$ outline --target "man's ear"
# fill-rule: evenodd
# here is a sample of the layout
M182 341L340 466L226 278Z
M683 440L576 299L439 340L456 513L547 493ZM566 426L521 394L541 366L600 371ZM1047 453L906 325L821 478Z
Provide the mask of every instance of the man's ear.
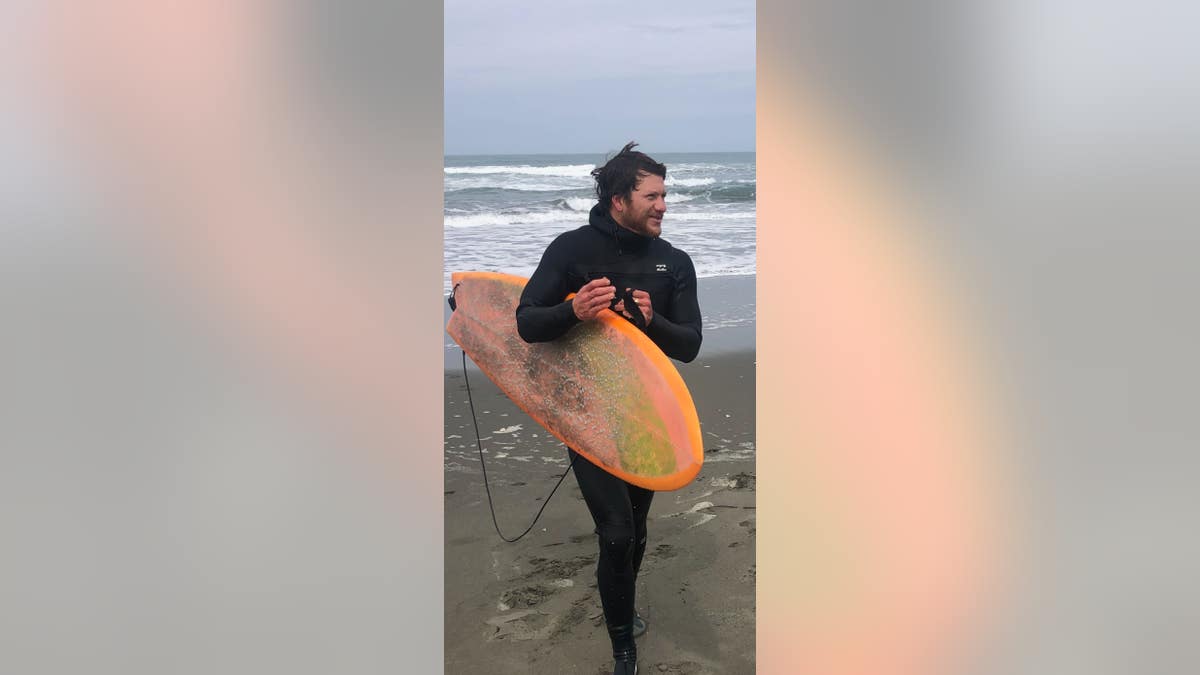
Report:
M619 195L613 195L611 198L611 209L616 212L623 213L627 205L623 196Z

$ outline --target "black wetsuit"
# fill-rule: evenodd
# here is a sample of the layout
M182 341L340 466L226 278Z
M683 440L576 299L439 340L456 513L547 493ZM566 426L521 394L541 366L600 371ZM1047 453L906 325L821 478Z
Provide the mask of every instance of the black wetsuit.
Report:
M648 238L620 227L598 204L589 214L589 224L558 236L548 247L523 292L516 314L519 335L529 343L555 340L579 322L570 301L563 300L594 278L607 277L619 291L628 288L649 292L654 314L644 333L670 357L686 362L695 359L701 343L701 317L698 305L694 267L688 255L660 238ZM595 523L599 544L597 578L604 614L616 649L632 648L632 638L620 631L633 623L635 582L646 547L646 517L654 492L624 482L569 450L576 478Z
M597 277L606 277L619 289L630 288L647 291L651 298L654 316L645 333L670 357L687 363L694 359L701 344L701 317L697 301L695 272L690 257L661 238L649 238L622 228L598 204L589 214L589 224L560 235L547 248L537 268L524 289L516 313L518 332L527 343L555 340L580 321L575 315L571 302L563 299Z

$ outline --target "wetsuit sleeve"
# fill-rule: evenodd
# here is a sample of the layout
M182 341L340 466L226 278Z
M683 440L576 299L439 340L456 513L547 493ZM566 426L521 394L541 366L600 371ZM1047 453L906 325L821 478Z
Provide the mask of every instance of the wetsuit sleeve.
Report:
M682 262L674 294L671 299L669 316L656 312L646 329L646 333L663 351L667 356L683 362L690 362L697 356L702 340L702 322L696 290L696 278L693 263L687 255L681 251Z
M556 239L545 251L537 268L523 290L516 312L517 332L524 341L531 343L551 341L561 336L580 321L576 316L570 301L564 301L565 296L574 290L569 288L566 275L567 257L561 239Z

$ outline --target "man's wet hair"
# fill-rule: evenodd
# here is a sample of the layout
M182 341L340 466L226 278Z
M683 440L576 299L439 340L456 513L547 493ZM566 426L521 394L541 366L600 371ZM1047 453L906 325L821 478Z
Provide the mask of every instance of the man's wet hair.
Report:
M644 153L634 150L638 143L630 141L620 152L608 159L605 164L593 170L591 174L596 183L595 188L596 196L605 209L611 208L612 197L619 196L625 199L630 199L643 175L656 175L666 180L666 166L656 161Z

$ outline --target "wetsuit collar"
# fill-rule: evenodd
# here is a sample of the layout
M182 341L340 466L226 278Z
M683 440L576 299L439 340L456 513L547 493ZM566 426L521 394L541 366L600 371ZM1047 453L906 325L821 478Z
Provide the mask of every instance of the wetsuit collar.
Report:
M611 216L607 209L602 208L601 204L597 203L591 210L589 214L589 224L609 236L613 237L619 251L624 250L628 251L639 250L648 245L654 239L649 237L633 232L619 225Z

